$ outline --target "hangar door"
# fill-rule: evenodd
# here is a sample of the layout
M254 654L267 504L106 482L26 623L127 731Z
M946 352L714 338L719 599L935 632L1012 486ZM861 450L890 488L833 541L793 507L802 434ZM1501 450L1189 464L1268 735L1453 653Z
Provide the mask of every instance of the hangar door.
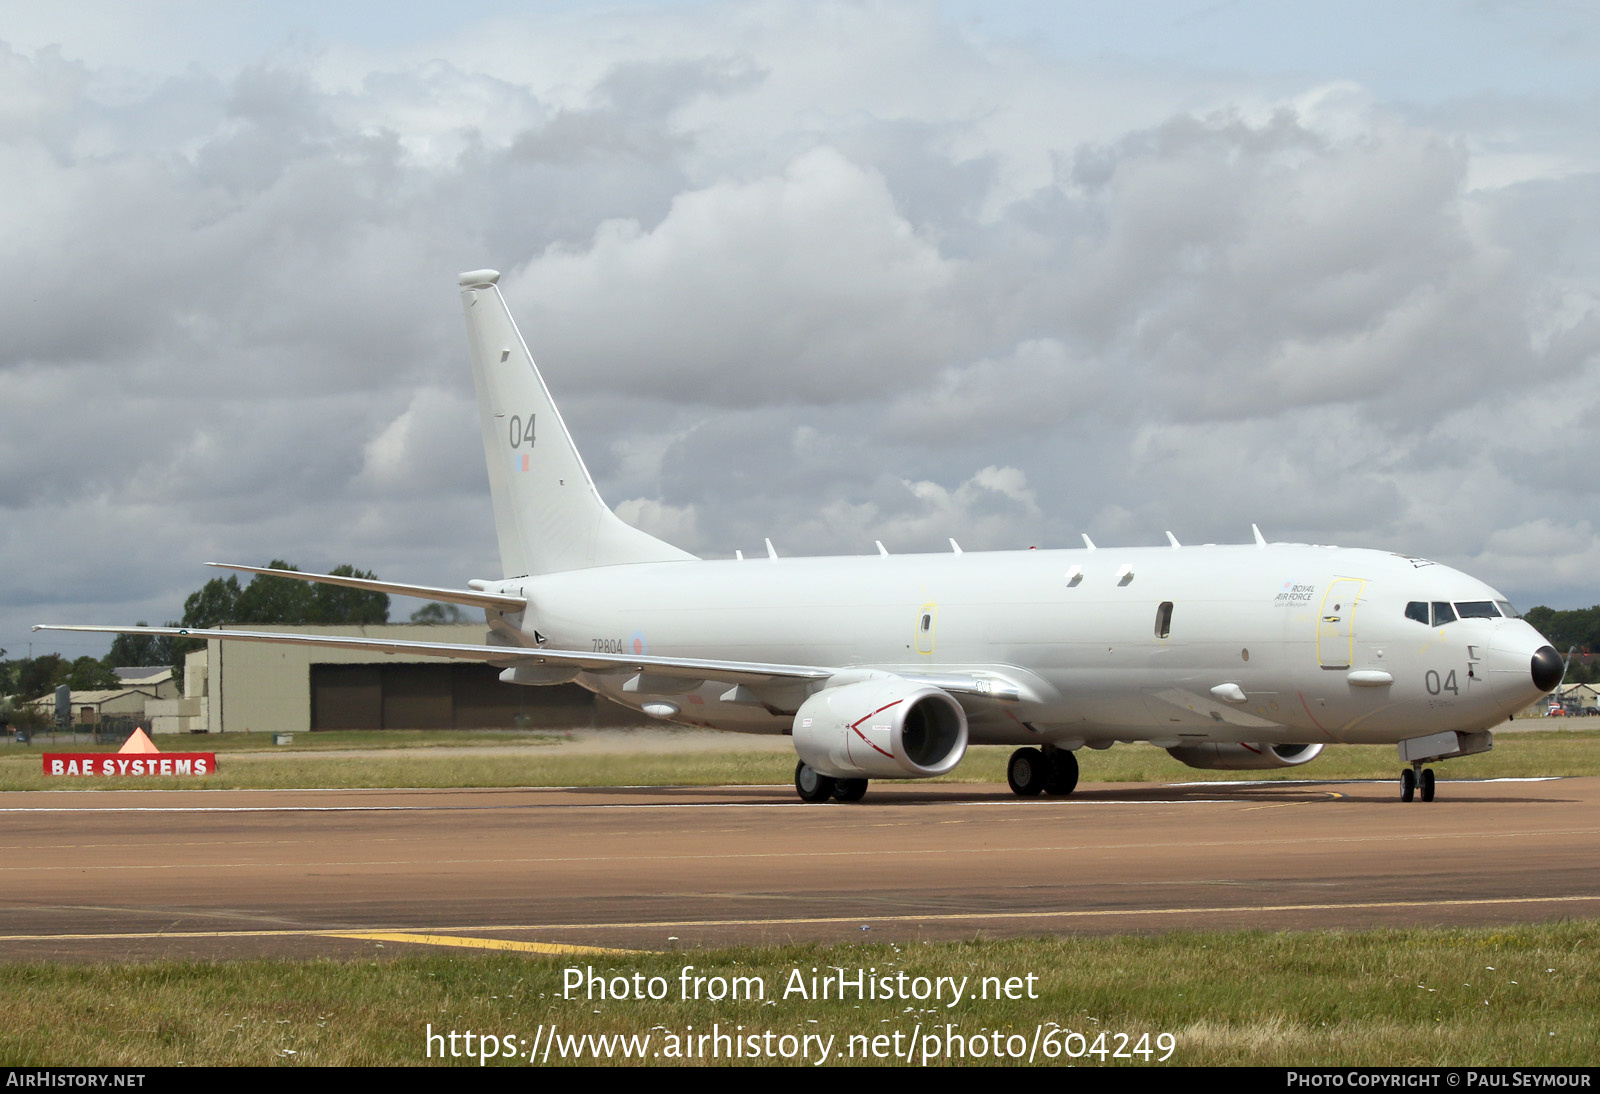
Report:
M311 730L503 728L518 726L567 728L637 723L637 716L608 702L597 705L594 695L574 685L532 688L502 683L494 666L474 663L387 663L379 664L314 664L310 666Z
M347 665L326 664L311 666L312 729L378 729L385 728L430 729L455 728L453 665L428 664Z

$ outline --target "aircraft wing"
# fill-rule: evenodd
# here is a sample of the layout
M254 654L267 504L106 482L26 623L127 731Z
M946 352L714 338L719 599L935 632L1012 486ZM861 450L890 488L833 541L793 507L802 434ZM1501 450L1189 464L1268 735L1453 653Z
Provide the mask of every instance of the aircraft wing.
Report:
M429 656L483 662L503 667L543 665L575 668L585 672L642 673L688 681L714 680L751 686L816 682L819 686L846 669L839 667L795 665L646 655L615 654L505 645L437 643L344 636L165 627L124 627L95 625L35 625L34 630L129 634L285 644L368 651L393 655ZM980 673L903 671L888 665L880 671L957 694L1011 702L1026 697L1007 675L986 670Z
M369 651L388 654L439 657L485 662L501 666L540 665L571 667L590 672L642 672L681 679L724 680L734 684L759 684L777 682L825 681L840 670L821 666L806 666L562 650L534 647L419 642L355 637L169 627L120 627L93 625L35 625L34 630L129 634L285 644Z

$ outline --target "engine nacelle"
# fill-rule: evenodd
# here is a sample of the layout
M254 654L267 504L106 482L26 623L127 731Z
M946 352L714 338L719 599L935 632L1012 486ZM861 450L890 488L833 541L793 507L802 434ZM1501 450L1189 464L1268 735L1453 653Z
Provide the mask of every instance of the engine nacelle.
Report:
M1319 744L1276 744L1204 743L1166 749L1171 756L1188 766L1199 769L1224 770L1255 770L1294 767L1308 762L1320 754L1323 746Z
M831 687L811 697L798 709L793 726L793 742L800 759L816 772L835 778L928 778L949 772L963 758L969 737L965 711L951 695L940 689L895 678L884 678Z

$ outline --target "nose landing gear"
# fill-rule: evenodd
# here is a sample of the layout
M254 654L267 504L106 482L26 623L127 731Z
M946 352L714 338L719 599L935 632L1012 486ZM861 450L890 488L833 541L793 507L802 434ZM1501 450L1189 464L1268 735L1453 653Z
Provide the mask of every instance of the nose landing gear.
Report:
M1419 791L1422 802L1431 802L1435 799L1436 781L1434 771L1430 768L1423 768L1420 763L1414 763L1412 767L1402 771L1401 780L1401 801L1410 803Z
M1401 801L1410 802L1420 793L1421 801L1428 802L1435 800L1435 773L1422 765L1432 762L1488 752L1493 746L1493 735L1486 731L1467 732L1461 731L1447 731L1425 736L1405 739L1398 742L1399 758L1411 766L1401 774Z

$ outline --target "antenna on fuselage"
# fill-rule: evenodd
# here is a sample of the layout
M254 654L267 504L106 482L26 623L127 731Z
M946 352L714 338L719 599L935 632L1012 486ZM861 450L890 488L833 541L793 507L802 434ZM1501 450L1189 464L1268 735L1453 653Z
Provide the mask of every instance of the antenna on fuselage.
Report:
M1267 542L1263 536L1259 528L1256 524L1252 523L1252 530L1255 542L1258 547L1263 547L1267 546Z
M1165 534L1172 548L1176 549L1180 547L1181 545L1172 532L1169 529Z
M1087 549L1092 551L1097 549L1095 545L1087 533L1080 533Z

